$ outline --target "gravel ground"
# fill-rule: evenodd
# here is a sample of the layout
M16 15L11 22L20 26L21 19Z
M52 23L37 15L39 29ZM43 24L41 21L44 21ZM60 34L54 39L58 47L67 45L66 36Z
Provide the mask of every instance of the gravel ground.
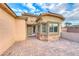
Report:
M30 39L16 43L5 52L3 52L5 53L1 55L3 56L79 56L79 43L74 42L63 39L52 42L48 41L41 41L34 38Z

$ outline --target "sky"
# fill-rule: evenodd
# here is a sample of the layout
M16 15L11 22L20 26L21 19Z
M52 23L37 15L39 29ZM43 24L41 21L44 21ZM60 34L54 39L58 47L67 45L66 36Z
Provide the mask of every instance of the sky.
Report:
M42 13L45 13L49 11L53 13L55 13L63 15L65 17L65 21L64 20L63 24L66 22L69 22L73 24L74 25L79 24L79 3L7 3L8 6L14 11L17 16L21 16L21 13L24 12L33 14L38 15Z

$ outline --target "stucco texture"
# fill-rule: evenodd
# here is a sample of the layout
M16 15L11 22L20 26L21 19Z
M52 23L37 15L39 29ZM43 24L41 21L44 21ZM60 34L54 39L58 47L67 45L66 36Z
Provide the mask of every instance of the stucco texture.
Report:
M26 33L25 30L25 21L20 19L20 21L18 18L18 20L14 18L7 13L2 9L0 7L0 55L11 46L14 42L22 40L26 39L25 38ZM19 40L19 38L20 38L20 39Z

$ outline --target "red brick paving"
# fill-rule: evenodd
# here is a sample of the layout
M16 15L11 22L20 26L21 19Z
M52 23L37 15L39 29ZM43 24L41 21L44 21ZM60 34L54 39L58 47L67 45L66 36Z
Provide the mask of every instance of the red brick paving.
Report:
M41 41L34 38L35 39L31 38L33 39L28 39L24 41L16 43L6 51L3 55L6 56L70 56L68 55L72 56L76 56L79 55L79 43L74 42L63 39L56 41L52 42L48 41Z

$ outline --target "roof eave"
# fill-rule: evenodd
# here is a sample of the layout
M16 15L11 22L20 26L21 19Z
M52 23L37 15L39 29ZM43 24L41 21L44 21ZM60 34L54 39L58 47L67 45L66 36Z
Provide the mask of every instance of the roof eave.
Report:
M15 18L16 16L16 15L9 7L6 3L0 3L0 8L1 8L10 15Z

